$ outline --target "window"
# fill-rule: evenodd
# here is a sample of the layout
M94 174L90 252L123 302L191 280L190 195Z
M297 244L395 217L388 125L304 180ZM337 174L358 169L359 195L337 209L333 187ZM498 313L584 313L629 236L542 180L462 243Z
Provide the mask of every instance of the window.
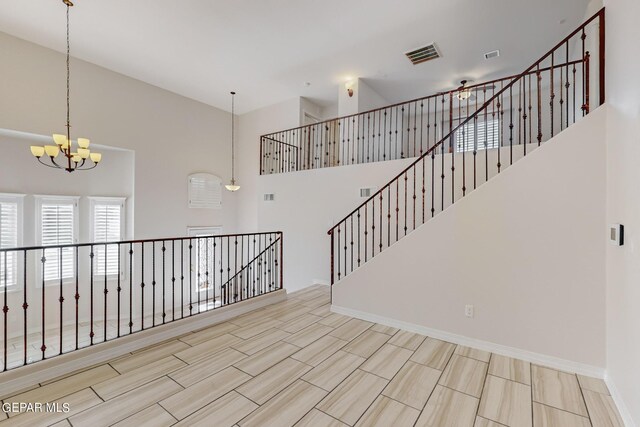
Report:
M212 287L212 283L208 283L206 274L207 270L212 276L216 270L213 263L214 258L217 258L219 264L220 250L221 249L214 247L214 239L198 239L193 242L195 251L195 255L191 269L196 276L198 281L198 290L203 291ZM188 237L200 237L216 235L221 233L221 227L188 227ZM200 275L198 278L198 272Z
M78 197L58 197L36 196L38 208L38 240L41 246L65 245L77 243L77 219ZM73 279L75 267L75 252L73 247L66 248L54 248L45 250L44 277L45 282L56 282Z
M222 179L212 174L202 173L197 173L189 175L189 184L188 188L189 206L191 208L198 208L221 209L222 205Z
M22 232L21 228L22 206L22 195L0 194L0 248L13 248L20 245ZM15 286L17 282L18 266L18 254L14 252L2 252L0 255L0 292Z
M105 242L116 242L124 239L124 222L125 198L114 198L90 197L91 203L91 234L92 242L98 243ZM103 276L117 276L119 273L118 269L119 253L118 245L96 245L94 248L94 275Z
M499 148L500 125L498 119L485 120L479 119L475 122L471 120L456 132L456 142L457 152L476 151L488 149ZM476 138L477 131L477 140Z

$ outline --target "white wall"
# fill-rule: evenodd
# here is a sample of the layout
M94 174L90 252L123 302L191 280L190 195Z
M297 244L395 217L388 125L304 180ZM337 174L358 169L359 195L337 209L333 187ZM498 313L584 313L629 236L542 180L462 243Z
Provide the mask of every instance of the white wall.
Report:
M605 273L602 261L605 251L605 208L604 125L607 111L601 108L592 113L589 120L581 121L494 178L490 184L482 186L342 280L333 287L333 304L340 306L463 336L570 361L596 370L605 366ZM464 317L464 304L475 304L475 318Z
M350 166L337 167L281 174L265 175L259 178L257 188L259 201L257 205L259 228L263 230L273 229L284 231L284 284L289 292L309 286L315 282L327 283L329 279L329 239L327 232L333 225L363 201L359 196L359 187L378 187L384 184L394 175L407 166L413 160L398 160ZM266 202L262 200L264 193L275 193L275 202Z
M377 92L363 79L358 79L358 112L362 112L383 107L392 103L390 102Z
M91 139L92 143L128 149L135 152L135 238L185 236L187 226L223 225L225 231L235 228L235 195L227 192L223 196L224 210L191 209L187 208L187 176L194 172L210 172L223 177L226 182L230 177L230 114L222 111L83 61L72 59L71 102L72 137L83 136ZM3 59L3 69L0 81L0 129L7 129L41 135L64 132L65 119L65 58L61 53L0 33L0 49ZM28 171L35 173L43 167L27 157L19 163ZM105 155L105 165L111 160ZM75 175L71 179L82 179Z
M354 114L382 107L390 104L392 104L374 90L371 86L364 81L364 79L358 78L353 81L353 96L349 96L344 84L338 85L338 97L337 112L338 116L342 116Z
M640 425L640 312L637 307L640 300L640 199L637 192L640 181L640 170L638 163L640 156L640 85L637 78L640 71L640 59L629 46L637 46L640 41L640 28L637 23L637 18L640 14L640 3L636 0L605 0L607 37L606 56L607 66L606 95L609 108L607 128L607 223L621 223L625 225L625 245L621 247L607 246L607 371L617 402L628 425Z
M237 164L238 182L242 189L235 193L238 197L237 228L243 232L248 232L260 230L265 230L258 227L258 203L262 196L258 189L260 162L260 136L272 132L299 126L301 114L301 102L299 97L287 101L247 113L239 116L238 125Z
M323 107L315 103L309 99L301 96L300 101L300 115L299 124L302 125L305 123L304 119L305 113L321 121L325 119Z

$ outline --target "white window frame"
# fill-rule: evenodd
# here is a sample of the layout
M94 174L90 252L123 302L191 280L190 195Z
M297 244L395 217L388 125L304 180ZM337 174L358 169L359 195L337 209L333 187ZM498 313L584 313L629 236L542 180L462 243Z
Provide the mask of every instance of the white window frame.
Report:
M222 233L222 226L200 226L196 227L187 227L187 236L192 237L209 236L218 235ZM198 261L199 257L198 253L199 249L196 241L194 245L195 249L196 249L194 257L195 258L191 261L195 264L190 265L191 271L195 274L197 270L195 266ZM197 287L197 292L205 292L212 289L214 285L207 286L203 286L202 287L200 283L196 283ZM216 267L213 265L213 271L216 272ZM196 279L197 282L197 276Z
M0 203L16 203L17 207L16 212L16 247L22 247L24 235L23 225L24 205L24 194L10 193L0 193ZM7 293L17 289L17 285L21 277L21 267L22 265L21 258L15 253L14 258L11 262L13 263L14 276L12 281L6 284ZM5 289L4 277L0 277L0 293L4 293ZM4 253L0 253L0 263L4 265ZM9 259L9 254L6 255Z
M36 242L37 246L42 246L42 208L43 204L67 204L71 203L73 206L73 235L72 244L78 244L79 219L78 210L79 204L80 196L67 196L45 195L35 195L36 204L36 222L35 226ZM36 263L38 279L36 283L36 287L42 287L42 271L41 264ZM63 284L73 283L75 280L75 272L78 266L75 265L75 259L72 258L74 274L72 277L63 278ZM45 286L53 286L60 283L60 278L45 281Z
M123 241L126 235L126 231L125 227L126 223L125 219L126 217L126 197L113 197L92 196L88 197L90 206L89 225L90 239L92 243L96 243L95 234L95 226L94 222L95 218L95 209L96 205L119 205L121 209L120 212L120 235L117 241ZM113 274L107 274L107 280L117 279L117 275ZM104 274L99 274L97 267L94 272L94 277L104 277ZM122 263L119 273L122 278L124 275L124 263ZM95 248L100 245L94 245L94 252ZM122 247L120 251L124 250Z

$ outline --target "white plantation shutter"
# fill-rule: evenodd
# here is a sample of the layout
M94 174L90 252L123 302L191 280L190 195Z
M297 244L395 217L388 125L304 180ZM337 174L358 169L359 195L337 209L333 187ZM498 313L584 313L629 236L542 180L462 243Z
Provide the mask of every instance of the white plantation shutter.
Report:
M485 120L479 118L476 123L472 120L456 131L456 140L457 152L474 151L475 145L477 143L477 151L499 147L499 120L495 119L487 120L485 125ZM477 131L477 141L475 138Z
M123 207L122 203L109 203L96 201L93 206L93 242L97 243L104 242L114 242L122 240L123 236L122 229ZM118 274L118 245L99 245L94 246L94 274L112 276Z
M69 244L75 243L76 201L70 201L54 202L46 201L42 201L40 214L41 224L41 245L45 246ZM61 279L70 279L74 277L75 260L74 249L71 247L62 249L56 248L45 250L46 263L45 261L44 277L45 281L57 281Z
M206 271L209 271L210 276L217 273L217 267L213 265L214 255L216 259L220 260L220 245L214 246L214 239L194 239L193 245L196 250L194 264L190 267L194 274L200 273L198 284L198 289L201 291L211 287L213 280L209 283L207 283ZM187 234L191 237L199 237L217 235L223 230L219 227L190 227Z
M222 182L220 178L214 175L205 173L197 173L189 176L189 184L188 188L189 206L191 208L198 208L221 209L222 205Z
M12 248L18 246L18 202L0 202L0 248ZM0 291L10 287L16 284L17 262L17 256L15 252L8 252L4 253L0 252Z

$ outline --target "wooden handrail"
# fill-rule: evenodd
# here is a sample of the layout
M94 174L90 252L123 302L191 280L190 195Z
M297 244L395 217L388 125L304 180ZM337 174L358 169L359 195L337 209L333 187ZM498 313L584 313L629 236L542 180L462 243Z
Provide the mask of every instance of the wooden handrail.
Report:
M146 243L168 241L179 241L194 240L212 238L222 238L248 236L254 236L275 234L282 235L282 231L273 231L271 232L241 233L237 234L221 234L201 236L172 237L152 239L145 239L129 240L105 242L94 242L44 246L32 246L8 248L0 248L0 253L5 252L34 251L32 250L52 249L81 247L118 245Z

